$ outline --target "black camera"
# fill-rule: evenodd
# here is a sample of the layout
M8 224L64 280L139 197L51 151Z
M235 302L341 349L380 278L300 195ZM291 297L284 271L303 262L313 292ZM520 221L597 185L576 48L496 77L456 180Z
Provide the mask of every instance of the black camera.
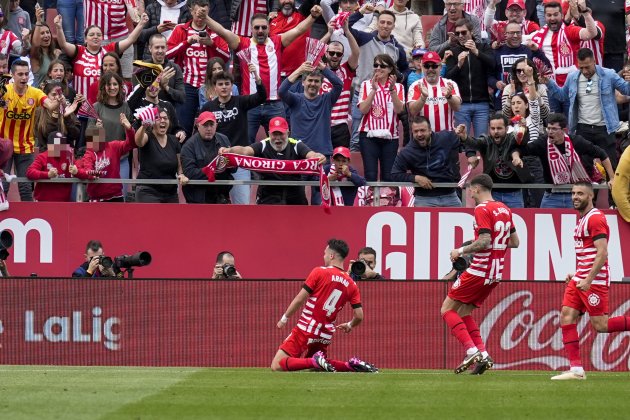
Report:
M105 269L109 269L113 267L114 263L113 259L110 257L102 255L98 256L91 257L93 258L91 259L96 259L98 260L100 265L102 265Z
M118 268L123 269L130 269L134 267L150 265L152 259L151 254L145 251L143 252L139 252L135 254L131 255L120 255L115 258L115 263Z
M205 31L200 31L198 34L200 38L204 38L207 37L207 32Z
M226 263L222 267L225 278L229 278L237 276L237 271L234 265Z
M358 277L360 277L364 275L367 270L367 266L366 262L362 259L360 260L354 261L351 265L350 269L351 273Z
M459 272L463 272L465 270L470 266L472 259L472 255L469 255L465 256L461 256L456 259L453 263L452 265L453 269ZM467 241L462 244L462 247L468 246L473 242L471 241Z
M13 236L9 231L5 230L0 233L0 260L4 261L8 258L10 254L9 254L8 250L13 244Z

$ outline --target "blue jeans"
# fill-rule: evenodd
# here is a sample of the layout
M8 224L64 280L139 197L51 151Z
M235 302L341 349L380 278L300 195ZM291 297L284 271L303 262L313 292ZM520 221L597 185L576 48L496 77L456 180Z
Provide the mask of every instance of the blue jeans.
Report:
M249 138L250 144L255 143L257 134L261 124L267 133L270 120L275 117L285 117L285 109L282 101L274 101L272 102L267 102L249 110L248 113L248 122Z
M510 208L524 208L524 203L522 190L518 190L513 192L507 192L499 190L493 190L492 195L494 200L499 201L503 203Z
M178 104L176 111L180 126L186 131L187 138L192 135L195 117L197 113L199 105L198 89L189 84L185 83L185 95L186 95L184 103Z
M233 185L230 191L230 196L232 204L243 204L247 205L250 204L251 185ZM248 170L239 167L233 175L234 180L251 180L251 172Z
M62 17L62 23L64 35L68 43L77 44L84 44L84 11L83 0L57 0L57 11Z
M352 98L351 107L352 127L350 145L350 150L355 152L360 151L359 138L359 128L363 115L358 108L358 100L359 92L357 88Z
M380 177L382 181L391 181L390 175L398 150L398 139L387 139L368 137L365 132L361 132L359 144L364 166L365 179L369 182L377 181L378 173L380 163Z
M477 137L487 134L489 122L489 103L485 102L480 102L478 103L462 103L460 110L455 112L454 114L456 125L465 124L468 132L470 136L471 123L474 131L474 136Z
M415 196L414 203L414 207L462 207L462 203L455 191L448 194L436 196Z
M545 192L541 204L541 208L568 208L573 209L572 197L570 192L564 193L555 193Z

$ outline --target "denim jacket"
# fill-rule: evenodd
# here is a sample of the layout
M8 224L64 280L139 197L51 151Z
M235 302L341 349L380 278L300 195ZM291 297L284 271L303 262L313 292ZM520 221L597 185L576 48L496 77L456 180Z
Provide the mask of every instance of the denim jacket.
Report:
M613 70L596 65L596 72L599 77L599 87L601 107L608 134L614 133L618 128L620 123L618 115L617 105L615 95L615 89L624 95L630 95L630 82L625 81ZM578 89L578 82L581 72L577 71L569 74L563 87L559 87L551 78L547 84L549 91L549 97L553 96L559 101L564 102L568 100L570 105L568 119L570 133L575 133L577 127L578 115L577 93Z

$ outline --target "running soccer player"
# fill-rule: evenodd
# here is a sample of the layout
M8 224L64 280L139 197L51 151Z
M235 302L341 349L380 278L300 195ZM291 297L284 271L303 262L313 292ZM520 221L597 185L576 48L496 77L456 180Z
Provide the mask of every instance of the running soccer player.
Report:
M493 181L489 175L481 174L471 179L469 191L476 204L474 215L475 240L469 245L454 249L449 253L452 261L466 254L473 254L472 262L463 274L452 285L441 307L441 314L452 333L467 351L463 361L455 370L456 375L465 371L474 363L478 363L472 374L482 374L494 364L486 350L477 325L471 315L472 311L481 305L501 280L505 254L508 248L515 248L519 246L519 239L513 223L511 210L504 204L492 198Z
M360 294L356 284L344 270L344 261L349 251L348 245L342 240L330 239L324 252L325 266L313 269L300 290L276 325L280 329L285 327L289 319L300 307L304 306L297 325L280 346L271 364L272 371L290 371L310 369L331 372L379 372L376 367L355 357L346 362L326 359L327 349L337 328L348 334L363 321L363 314ZM348 301L353 309L353 318L348 322L335 326L336 317Z

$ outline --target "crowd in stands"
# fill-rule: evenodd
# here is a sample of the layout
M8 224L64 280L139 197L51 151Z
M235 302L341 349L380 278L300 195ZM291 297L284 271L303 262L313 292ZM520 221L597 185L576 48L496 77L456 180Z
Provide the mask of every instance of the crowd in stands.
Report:
M125 0L41 1L11 0L0 15L0 137L13 141L13 152L0 155L1 171L34 181L18 183L20 201L69 201L174 203L249 204L253 196L257 204L320 204L321 189L313 187L309 199L303 186L197 185L188 182L207 179L204 167L224 153L280 160L317 159L329 181L333 205L371 205L374 200L388 205L433 207L462 206L461 188L434 186L440 183L464 184L468 173L481 170L493 177L495 197L512 207L573 208L567 185L580 181L613 185L619 157L628 141L627 104L630 100L630 60L626 66L625 7L610 1L591 5L590 0L435 0L425 3L437 16L434 26L424 28L414 0ZM221 180L315 180L316 174L261 174L240 166L215 174ZM413 182L416 188L381 188L379 198L365 181ZM168 184L89 183L92 179L179 180ZM80 178L85 184L37 182L47 178ZM554 185L546 190L526 187L531 183ZM12 183L2 182L6 194Z

